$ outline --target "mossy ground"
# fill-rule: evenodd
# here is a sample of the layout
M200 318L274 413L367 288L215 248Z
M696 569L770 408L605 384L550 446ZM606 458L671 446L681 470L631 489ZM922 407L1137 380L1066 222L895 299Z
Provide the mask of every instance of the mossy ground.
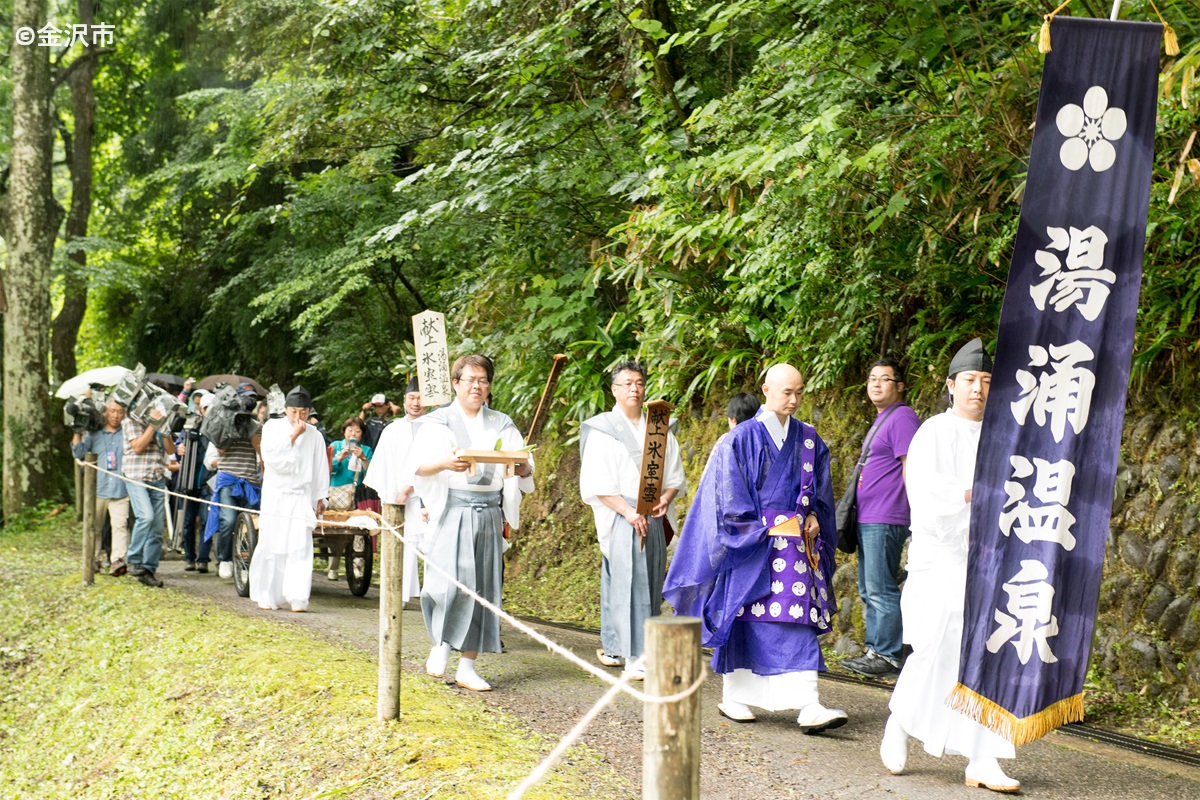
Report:
M11 520L0 536L0 798L210 798L331 797L480 798L505 796L553 746L513 718L427 681L403 680L401 722L376 723L376 660L298 629L241 616L179 592L146 589L133 581L99 578L93 587L82 587L77 566L76 524L69 507L50 519ZM550 798L630 795L625 783L587 749L576 747L548 780L528 796Z

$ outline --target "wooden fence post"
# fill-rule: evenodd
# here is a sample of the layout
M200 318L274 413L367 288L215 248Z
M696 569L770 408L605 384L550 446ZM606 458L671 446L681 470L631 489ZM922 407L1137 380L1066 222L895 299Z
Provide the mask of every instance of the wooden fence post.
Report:
M73 460L75 485L76 517L77 521L82 521L83 515L83 472L85 468L80 464Z
M400 711L400 690L403 598L402 593L403 563L403 542L388 529L379 534L381 562L379 621L378 716L380 722L398 718ZM384 522L398 530L403 530L405 506L383 502L382 513Z
M699 780L700 762L700 696L698 691L674 703L648 703L644 704L643 781L643 800L697 800L700 796ZM698 680L703 669L700 645L700 620L695 618L657 616L645 621L645 633L647 672L645 681L646 693L652 696L668 696L684 691Z
M82 571L84 585L93 585L95 569L95 525L97 485L97 472L94 468L97 463L97 454L87 453L84 460L89 466L79 468L83 470L82 483Z

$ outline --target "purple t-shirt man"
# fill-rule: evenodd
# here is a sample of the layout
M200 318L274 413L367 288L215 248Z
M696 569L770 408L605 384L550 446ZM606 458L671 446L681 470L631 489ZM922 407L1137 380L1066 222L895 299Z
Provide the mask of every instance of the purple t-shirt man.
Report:
M878 413L875 425L879 427L870 444L869 456L860 474L856 497L859 523L877 523L909 526L910 512L903 478L901 458L907 455L909 445L920 424L917 414L907 405L899 402L899 407L892 406ZM881 426L879 421L886 413Z

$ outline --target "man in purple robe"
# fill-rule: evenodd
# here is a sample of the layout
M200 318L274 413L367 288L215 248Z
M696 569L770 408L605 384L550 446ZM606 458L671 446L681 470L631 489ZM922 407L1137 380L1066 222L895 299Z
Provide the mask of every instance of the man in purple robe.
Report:
M825 669L817 636L829 630L836 605L832 590L836 538L834 501L827 448L811 425L792 419L804 385L800 373L791 365L779 364L769 368L763 390L766 402L754 419L734 428L716 447L686 519L663 593L679 615L695 616L702 620L702 645L714 648L712 667L723 676L723 699L717 708L726 717L743 723L755 720L751 705L771 711L799 709L798 724L805 733L817 733L846 724L846 712L820 705L816 673Z

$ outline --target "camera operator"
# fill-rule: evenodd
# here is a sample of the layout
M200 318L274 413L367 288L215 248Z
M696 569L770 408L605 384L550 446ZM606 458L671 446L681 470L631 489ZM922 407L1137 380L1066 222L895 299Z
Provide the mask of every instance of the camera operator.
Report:
M181 528L183 552L185 557L185 571L196 571L207 574L212 541L202 537L197 547L197 534L203 532L198 520L207 519L207 506L201 503L212 498L209 484L213 473L202 463L210 441L199 430L201 421L215 398L203 389L194 391L193 396L196 417L190 419L176 439L177 453L184 467L177 476L179 483L178 490L189 497L183 504Z
M99 570L103 554L102 529L107 515L112 531L111 547L108 556L111 560L110 575L118 577L126 573L125 559L130 539L129 519L130 515L130 503L125 483L121 476L124 445L122 434L122 422L125 416L125 409L115 401L109 401L105 408L103 428L97 431L75 431L72 441L72 452L75 458L82 459L89 452L97 455L97 494L94 521L96 529L96 541L95 559Z
M126 486L135 520L126 557L129 573L146 586L160 587L164 584L156 575L163 546L163 532L165 521L166 457L175 454L175 445L169 431L159 431L159 427L168 420L160 408L149 409L147 416L148 425L127 416L122 422L123 444L123 474L132 481Z
M233 576L232 553L232 533L239 511L228 506L255 509L260 507L261 477L259 462L262 424L253 415L259 402L253 384L243 383L238 386L237 395L242 401L242 413L249 415L244 430L250 435L227 440L223 449L210 442L209 453L215 450L217 468L213 493L220 506L210 506L204 536L209 544L215 534L216 538L219 577L230 580ZM211 458L206 454L205 462L211 463Z

